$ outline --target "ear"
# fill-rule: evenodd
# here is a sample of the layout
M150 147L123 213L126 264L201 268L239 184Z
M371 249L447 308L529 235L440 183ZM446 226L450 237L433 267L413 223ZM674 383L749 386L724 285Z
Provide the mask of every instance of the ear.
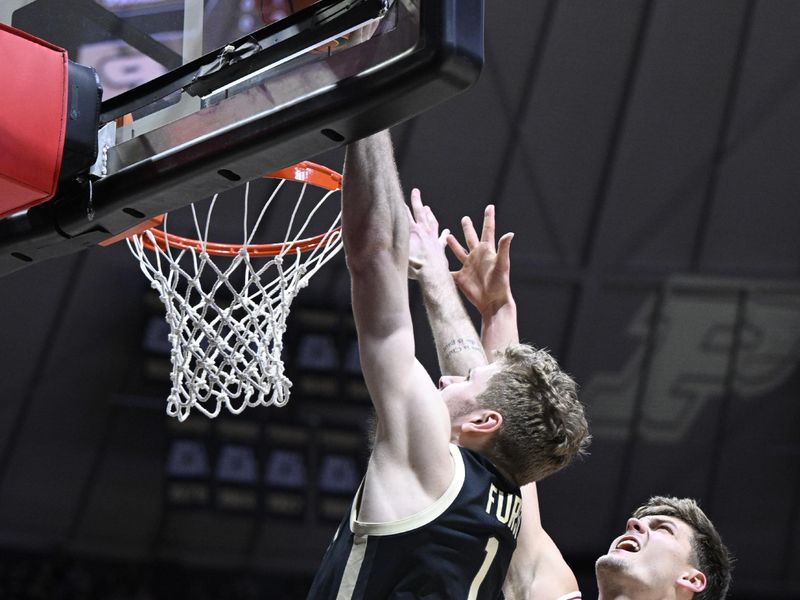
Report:
M499 412L489 409L479 409L471 413L468 418L461 425L461 431L465 433L470 433L483 434L492 433L499 430L503 422L503 417Z
M692 569L684 573L683 573L676 583L687 590L694 594L702 592L706 587L707 583L706 576L700 571L696 569Z

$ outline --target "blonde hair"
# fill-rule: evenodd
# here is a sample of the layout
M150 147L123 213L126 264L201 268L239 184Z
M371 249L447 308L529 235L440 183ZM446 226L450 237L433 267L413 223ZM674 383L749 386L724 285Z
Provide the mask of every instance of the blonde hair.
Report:
M503 416L503 424L485 449L485 453L496 465L510 474L518 485L540 480L566 466L573 457L584 452L591 439L583 407L577 397L577 385L571 377L562 371L554 358L547 351L516 343L497 355L501 369L490 378L486 388L476 399L480 407L498 411Z

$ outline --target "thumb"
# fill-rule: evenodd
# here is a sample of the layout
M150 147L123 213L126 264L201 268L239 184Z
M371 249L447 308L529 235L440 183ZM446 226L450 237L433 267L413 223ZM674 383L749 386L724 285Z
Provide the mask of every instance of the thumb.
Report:
M514 236L514 232L510 232L503 235L498 242L498 250L497 248L498 261L503 269L508 269L510 265L510 248L511 242Z

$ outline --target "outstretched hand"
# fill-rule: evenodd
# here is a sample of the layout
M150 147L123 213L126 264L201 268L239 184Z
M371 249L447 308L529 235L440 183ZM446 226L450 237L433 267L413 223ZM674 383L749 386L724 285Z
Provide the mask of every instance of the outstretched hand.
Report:
M463 247L453 235L447 234L446 242L463 267L452 274L458 287L467 299L483 314L491 313L512 301L510 286L510 246L514 233L503 234L495 248L495 206L489 205L485 208L482 232L479 238L470 218L465 216L461 221L467 249Z
M435 276L449 273L449 267L444 249L446 244L446 239L449 235L449 230L445 229L439 234L439 224L430 207L423 205L420 191L415 188L411 193L411 207L408 212L410 228L408 270L409 279L421 280L427 276Z

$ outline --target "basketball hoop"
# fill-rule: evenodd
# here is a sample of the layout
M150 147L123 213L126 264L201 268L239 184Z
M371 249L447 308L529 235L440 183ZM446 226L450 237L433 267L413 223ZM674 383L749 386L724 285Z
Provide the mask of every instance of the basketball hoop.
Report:
M278 180L275 190L269 195L251 228L247 224L250 183L245 186L243 239L241 244L215 243L207 239L217 195L212 199L202 228L195 205L190 205L197 240L167 232L167 214L160 226L133 235L127 239L128 246L165 306L171 346L171 391L167 403L167 414L185 421L194 407L212 419L219 415L223 407L235 415L252 406L284 406L288 400L291 381L285 376L282 358L283 338L292 301L318 270L339 252L342 246L339 210L325 233L304 238L314 217L329 198L341 189L341 174L309 161L263 176ZM302 184L282 243L253 244L268 210L285 184L291 181ZM319 188L325 193L304 212L301 207L309 185Z

